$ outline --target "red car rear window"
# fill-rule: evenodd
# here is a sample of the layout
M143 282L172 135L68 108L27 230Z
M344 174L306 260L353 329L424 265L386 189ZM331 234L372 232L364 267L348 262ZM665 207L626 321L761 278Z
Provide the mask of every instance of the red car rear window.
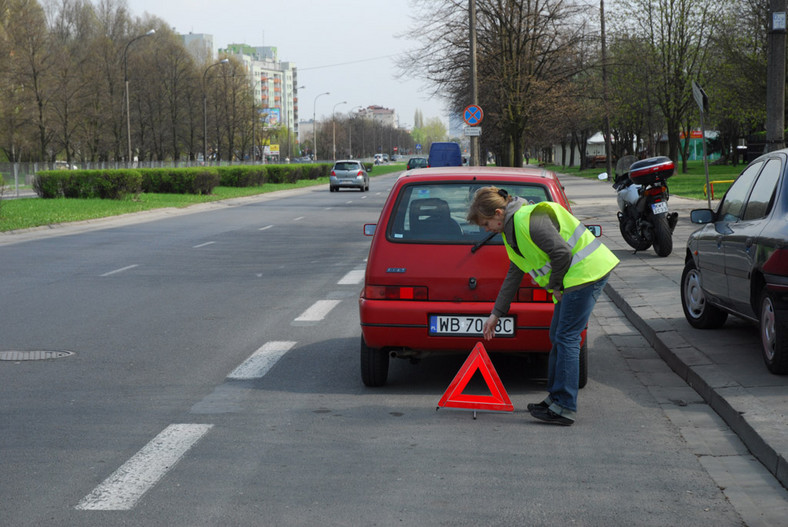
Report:
M443 182L432 184L419 184L407 185L402 188L392 211L387 228L387 237L390 241L406 243L462 243L473 244L484 238L488 234L483 229L466 221L467 210L475 193L481 187L493 185L508 191L510 195L519 197L531 203L537 203L543 201L553 201L546 186L535 184L513 184L509 182L496 183L472 181L470 182ZM489 243L502 243L499 235Z

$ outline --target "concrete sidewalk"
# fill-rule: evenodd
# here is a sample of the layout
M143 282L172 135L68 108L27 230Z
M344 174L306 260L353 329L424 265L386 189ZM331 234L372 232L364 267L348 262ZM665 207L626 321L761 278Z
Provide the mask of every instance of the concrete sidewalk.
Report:
M566 186L575 215L586 223L603 225L603 241L622 261L611 275L606 291L609 297L651 344L666 363L713 408L738 436L752 453L788 489L788 376L775 376L768 371L761 356L758 328L731 316L723 327L717 330L699 330L690 326L683 313L680 295L680 282L685 260L687 237L699 227L690 223L688 214L693 208L707 208L707 202L673 197L669 201L670 210L679 212L679 220L673 236L673 252L666 258L657 257L653 249L636 253L621 237L616 216L617 207L615 193L609 183L569 176L559 176Z

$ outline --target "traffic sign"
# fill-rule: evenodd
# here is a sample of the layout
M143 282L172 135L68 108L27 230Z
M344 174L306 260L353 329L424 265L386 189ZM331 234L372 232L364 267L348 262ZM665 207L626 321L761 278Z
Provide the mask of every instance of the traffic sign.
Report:
M470 105L465 108L463 118L466 123L471 126L476 126L482 123L483 117L483 112L481 108L477 105Z
M465 126L464 129L464 134L466 137L479 136L481 135L482 129L481 127L475 126Z
M513 405L482 343L478 342L448 387L438 404L438 408L447 407L477 410L513 412ZM481 372L491 395L475 395L462 393L474 375L477 371Z

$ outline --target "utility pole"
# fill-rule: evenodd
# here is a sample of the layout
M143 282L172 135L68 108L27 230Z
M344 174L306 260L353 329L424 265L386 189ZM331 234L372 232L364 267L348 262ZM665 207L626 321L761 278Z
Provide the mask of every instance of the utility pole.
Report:
M604 129L603 131L605 138L606 170L608 175L612 180L613 175L612 156L612 149L610 133L610 128L609 107L607 93L607 71L606 48L605 18L604 11L604 0L600 0L601 37L602 82L602 89L604 113Z
M477 66L477 51L476 28L476 0L469 0L469 22L470 44L471 75L472 93L472 104L478 107L478 89ZM479 136L470 136L470 149L471 147L469 166L480 166L479 153Z
M786 0L770 0L771 27L768 36L767 65L767 81L766 148L767 152L785 148L784 128L785 92L786 28Z

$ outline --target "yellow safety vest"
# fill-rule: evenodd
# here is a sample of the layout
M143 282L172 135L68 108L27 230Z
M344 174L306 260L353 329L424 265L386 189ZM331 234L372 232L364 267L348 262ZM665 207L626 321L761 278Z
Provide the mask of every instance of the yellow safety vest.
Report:
M530 235L530 214L539 207L549 208L561 228L559 233L572 249L572 262L563 280L563 288L568 288L596 281L607 275L619 262L618 258L578 220L562 206L554 202L541 202L534 205L522 206L514 215L514 232L519 253L514 250L503 235L504 243L510 260L525 272L529 274L538 285L546 288L549 283L552 268L549 256L533 242Z

